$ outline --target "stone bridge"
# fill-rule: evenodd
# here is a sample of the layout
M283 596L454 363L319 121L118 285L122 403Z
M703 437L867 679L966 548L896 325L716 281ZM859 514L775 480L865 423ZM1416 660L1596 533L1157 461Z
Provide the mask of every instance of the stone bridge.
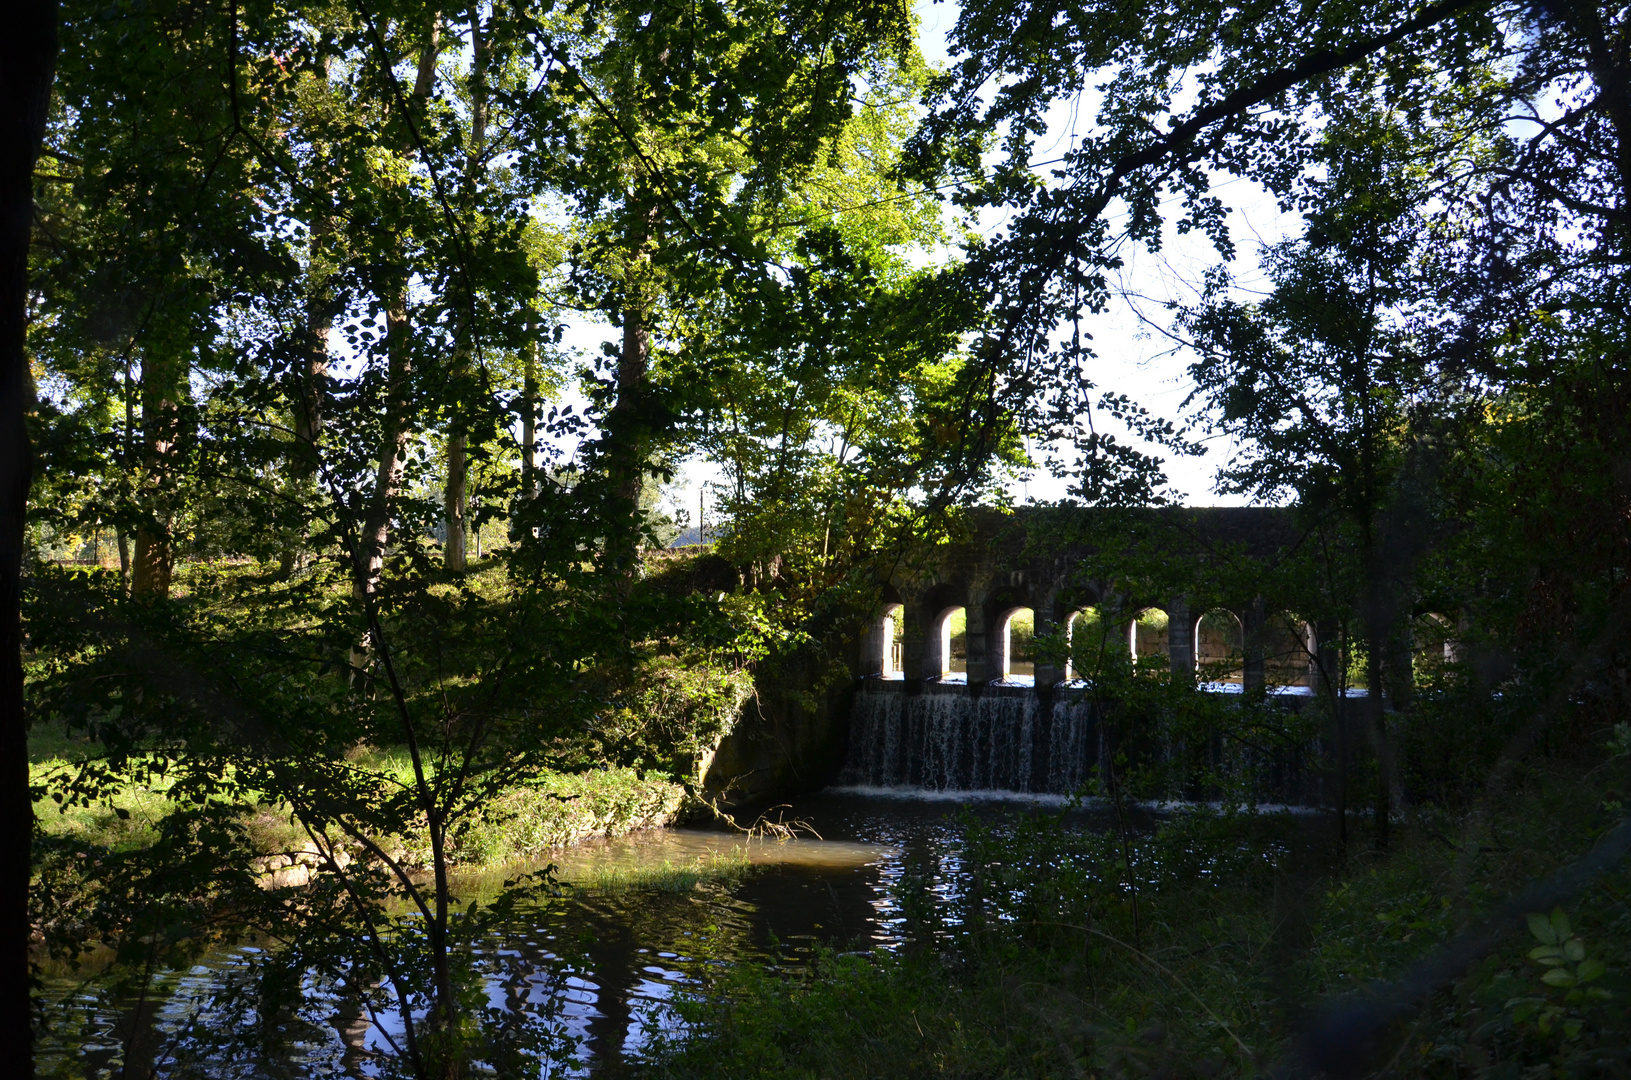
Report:
M1069 666L1030 656L1015 628L1029 626L1027 636L1078 632L1085 619L1126 647L1133 659L1162 655L1176 676L1190 678L1200 669L1221 684L1248 686L1268 680L1287 686L1306 686L1318 642L1315 628L1257 590L1261 583L1229 571L1244 561L1271 562L1298 543L1291 511L1275 508L1174 509L1143 516L1138 536L1125 537L1130 555L1157 569L1145 577L1174 585L1144 584L1141 595L1083 575L1083 561L1105 550L1106 535L1084 539L1083 532L1118 519L1094 510L1023 509L1010 514L977 512L966 540L902 558L883 583L886 604L858 643L857 674L917 684L925 680L966 683L973 693L992 683L1046 687L1071 679Z
M1023 790L1069 790L1093 763L1093 718L1083 708L1075 671L1028 644L1044 634L1074 642L1091 629L1102 648L1125 649L1132 662L1166 665L1174 677L1223 693L1266 685L1293 707L1316 691L1319 671L1336 672L1335 630L1304 619L1274 590L1303 583L1265 569L1280 567L1302 542L1292 511L1274 508L1178 508L1122 514L1084 509L1026 508L1011 513L977 510L956 542L914 545L877 573L884 601L845 657L854 678L839 686L812 676L763 681L748 713L714 756L704 784L727 804L744 805L812 790L842 776L856 782L873 765L870 783L950 786L1015 783ZM1417 640L1453 659L1448 619L1425 614L1437 637ZM1025 767L987 775L980 770L1004 754ZM915 746L882 764L888 745ZM1114 565L1114 582L1093 576ZM871 762L859 759L876 742Z

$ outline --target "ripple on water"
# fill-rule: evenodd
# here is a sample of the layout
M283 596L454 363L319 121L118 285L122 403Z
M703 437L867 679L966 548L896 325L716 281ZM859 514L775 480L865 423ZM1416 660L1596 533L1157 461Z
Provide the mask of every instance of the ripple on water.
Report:
M488 971L487 998L493 1009L529 1009L571 1053L570 1074L587 1075L608 1060L640 1054L655 1034L673 1038L685 1029L673 1001L684 989L704 989L712 976L735 960L752 959L798 968L823 946L845 950L898 947L906 925L892 891L908 871L927 875L927 892L942 904L957 900L962 826L950 812L963 803L987 818L1059 806L1065 799L1003 793L938 793L935 797L855 788L830 792L791 809L789 817L808 821L820 835L790 840L750 839L738 834L698 829L656 831L554 854L558 878L569 886L528 924L477 942L472 956ZM41 1048L43 1061L73 1057L90 1076L114 1076L132 1022L129 1005L63 981L57 984L57 1022ZM185 973L165 975L158 988L164 1001L150 1021L167 1038L184 1040L197 1023L226 1022L213 1001L259 954L245 949L215 953ZM310 1075L361 1075L335 1021L295 1039L284 1063ZM387 1038L400 1038L400 1018L385 1013L376 1027L365 1021L350 1050L384 1050ZM341 1003L310 984L314 1012L342 1013ZM478 890L489 886L477 879L459 887ZM628 889L616 882L647 882Z

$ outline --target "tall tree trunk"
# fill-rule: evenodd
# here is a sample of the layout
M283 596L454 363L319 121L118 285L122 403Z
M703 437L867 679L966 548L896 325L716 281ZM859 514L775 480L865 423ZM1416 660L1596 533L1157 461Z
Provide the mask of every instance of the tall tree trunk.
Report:
M408 319L408 268L399 265L386 272L378 293L386 307L387 380L384 422L374 491L365 517L354 569L354 594L361 607L367 604L377 589L390 536L390 505L396 496L402 471L411 402L408 397L408 385L413 373L410 346L411 326ZM423 104L433 87L437 58L439 54L440 12L433 9L428 15L426 38L420 53L412 97L415 104ZM369 644L364 640L352 653L352 667L359 671L365 664Z
M446 444L446 473L443 499L446 540L444 547L444 565L448 570L463 571L467 566L468 523L467 518L468 434L455 405ZM487 114L487 70L488 56L479 3L471 2L467 10L471 29L472 64L469 85L471 120L470 137L466 152L466 209L473 210L484 155ZM468 353L472 343L468 339L476 328L466 325L466 341L460 343L454 383L459 384L468 373Z
M187 362L174 356L161 356L158 349L143 357L141 383L144 517L136 530L131 579L132 596L168 599L174 562L174 545L171 529L174 518L173 459L179 424L179 401L186 388Z
M1315 687L1330 714L1330 730L1333 746L1332 797L1337 818L1338 847L1345 855L1348 845L1347 815L1349 802L1348 789L1350 765L1346 701L1348 685L1344 647L1350 641L1347 625L1340 621L1323 621L1315 625L1316 638L1313 659Z
M1392 804L1391 796L1392 770L1391 750L1384 697L1384 681L1387 675L1387 656L1391 639L1389 631L1392 605L1389 601L1386 577L1375 545L1374 526L1373 522L1365 524L1362 564L1365 570L1364 640L1366 652L1366 702L1376 763L1376 785L1374 807L1374 823L1378 844L1385 847L1390 841Z
M444 490L444 515L446 534L444 549L444 565L450 571L464 571L467 566L467 436L461 431L448 436L446 447L446 478Z
M522 501L530 501L538 495L539 487L537 452L537 417L539 405L538 360L538 343L534 340L528 343L524 364L521 410L521 440Z
M637 301L625 309L622 342L617 371L618 409L627 407L619 425L626 441L618 460L617 495L627 503L630 514L637 514L647 461L649 434L643 408L649 369L649 334L643 305Z
M1374 809L1374 823L1379 845L1386 846L1390 840L1391 822L1391 750L1382 690L1384 667L1382 654L1386 647L1386 636L1379 633L1369 633L1366 640L1367 656L1367 706L1370 714L1377 773Z
M438 1080L463 1080L467 1073L466 1055L458 1042L458 1001L453 983L448 935L451 900L445 844L446 833L441 808L435 804L433 791L424 790L425 811L430 834L435 892L434 917L428 926L435 997L430 1016L436 1059L430 1065ZM449 570L465 569L465 523L467 467L467 438L456 403L453 412L454 429L448 443L448 479L444 507L449 522L445 564ZM486 56L478 2L472 0L468 7L472 39L472 134L466 162L467 182L474 187L484 141L486 112L485 78ZM468 325L457 375L463 382L473 326Z
M136 455L135 397L136 393L131 360L131 349L127 349L124 356L123 397L124 424L121 443L121 465L127 477L134 474ZM131 595L132 573L129 531L125 523L118 526L118 538L121 567L121 587L123 596L127 598ZM128 515L130 507L126 506L124 512Z
M0 1059L14 1077L33 1076L31 985L28 956L31 929L28 908L33 817L29 788L27 721L23 704L20 607L24 520L34 461L25 423L34 398L25 342L29 242L33 220L33 173L43 137L57 50L57 5L51 0L21 0L13 7L0 48L0 972L11 973L0 978Z
M608 561L612 570L628 582L637 572L640 519L640 500L650 448L650 435L644 410L649 361L649 338L644 313L637 296L624 309L622 342L616 373L617 399L607 419L607 464L612 504L608 532ZM631 282L631 291L636 291L639 284Z
M326 214L319 214L313 219L310 236L310 257L307 269L307 294L302 348L303 360L294 418L295 441L290 453L289 468L296 499L315 495L312 486L318 468L318 446L324 426L325 384L329 368L329 332L333 319L333 302L326 273L320 262L323 245L333 232L333 218ZM292 539L280 558L280 574L286 577L298 567L305 538L304 534Z
M414 401L409 392L413 374L408 299L408 268L399 264L388 275L379 293L386 302L387 383L384 421L376 480L357 555L354 587L360 607L369 608L377 591L390 538L391 505L399 491ZM429 1016L431 1029L423 1057L415 1053L415 1070L442 1080L459 1080L467 1074L467 1060L460 1040L447 930L452 899L448 884L444 818L421 761L412 717L399 703L400 718L414 768L431 847L436 893L433 912L426 928L430 949L433 998ZM441 21L440 11L432 9L412 94L415 105L423 105L434 85ZM369 641L353 652L353 667L359 669L366 663Z
M146 597L163 600L168 598L172 578L174 553L167 519L138 526L135 537L135 547L131 578L131 592L133 596Z
M377 589L390 536L390 507L399 487L407 441L409 400L408 385L412 375L406 284L399 284L387 309L387 379L384 424L374 490L365 519L355 570L354 593L359 601L366 603ZM360 668L365 660L366 649L353 652L353 666Z

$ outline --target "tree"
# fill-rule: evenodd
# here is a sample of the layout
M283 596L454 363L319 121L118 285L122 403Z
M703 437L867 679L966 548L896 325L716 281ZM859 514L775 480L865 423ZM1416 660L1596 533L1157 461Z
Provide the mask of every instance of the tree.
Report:
M557 765L619 760L647 738L620 719L640 707L652 672L686 665L734 685L757 647L715 602L642 587L632 558L641 516L625 497L631 476L645 484L675 426L667 358L704 339L686 307L777 273L766 253L796 248L778 215L806 182L857 170L825 159L849 123L857 79L888 72L902 46L900 8L839 14L807 5L639 11L612 6L538 18L528 11L409 4L385 17L364 7L237 7L225 22L186 0L83 16L51 135L60 173L34 340L54 383L35 425L67 462L93 428L120 422L113 400L136 401L117 355L137 349L153 389L146 453L84 460L84 475L119 478L134 505L213 511L208 544L170 523L148 550L182 556L181 596L38 567L31 586L31 696L36 713L94 738L97 749L53 790L72 805L162 771L173 797L154 849L130 858L77 894L73 851L41 839L42 900L76 897L98 913L83 923L46 917L51 944L72 954L90 927L120 943L125 960L182 960L251 926L313 947L270 952L258 972L262 991L283 1002L304 971L366 1007L403 1017L400 1068L420 1076L458 1076L472 1058L519 1061L549 1050L499 1038L464 1005L476 968L462 946L525 891L486 914L459 904L448 873L461 832L506 791ZM600 402L598 441L547 468L533 458L534 444L584 431L566 409L538 418L557 330L539 281L559 260L561 228L533 214L542 200L577 200L585 212L573 292L619 315L635 366ZM309 896L262 895L244 868L258 842L241 824L253 805L284 807L324 872ZM513 497L514 539L479 576L456 573L469 475ZM111 286L144 294L165 317L116 335L89 335ZM68 476L33 509L41 524L73 519ZM109 59L131 35L145 43L143 66L127 71ZM405 768L354 755L357 747L400 748ZM97 279L91 254L103 242L119 253ZM140 488L156 461L167 479L154 494ZM440 518L450 531L439 557L428 537ZM209 566L209 553L251 558L241 565Z
M558 193L582 224L575 237L574 302L599 312L622 331L597 390L600 434L592 460L597 485L625 523L607 542L607 559L631 573L642 523L637 504L644 480L665 454L684 394L663 379L661 354L708 332L696 312L716 308L720 295L751 292L767 281L787 210L821 171L852 120L855 82L893 79L891 69L915 64L906 8L894 0L842 8L790 0L644 9L592 4L582 8L581 27L541 23L534 46L549 65L550 96L535 112L532 142L551 149L529 163L540 184Z
M0 1004L0 1054L22 1075L32 1075L28 889L30 862L24 838L32 834L32 813L27 761L27 727L20 660L22 642L19 615L25 508L31 479L31 451L24 421L33 395L26 346L28 256L34 204L34 172L43 136L57 52L55 3L25 3L15 10L6 42L0 46L0 272L0 445L5 464L0 465L0 760L5 771L0 790L4 803L5 846L0 852L0 900L8 977Z
M935 86L934 110L911 149L914 162L962 176L959 206L1006 209L1012 222L990 242L974 245L956 278L991 311L969 352L982 394L967 401L972 446L984 447L1010 424L1042 439L1069 437L1075 419L1120 403L1113 394L1092 400L1092 352L1081 323L1109 303L1125 243L1159 249L1168 230L1203 233L1226 263L1235 253L1219 179L1241 177L1292 209L1319 179L1359 102L1373 103L1421 141L1398 213L1416 217L1433 276L1412 286L1436 310L1413 329L1416 373L1400 368L1360 395L1351 435L1373 420L1411 418L1416 374L1436 377L1433 424L1371 431L1327 493L1356 507L1387 491L1430 503L1447 495L1435 473L1452 456L1427 445L1479 428L1484 406L1549 396L1531 364L1542 354L1594 357L1544 410L1566 429L1569 414L1607 416L1624 380L1609 357L1622 341L1628 126L1625 12L1592 4L1358 3L1304 9L1187 3L1166 8L998 2L964 5L951 43L959 59ZM1364 314L1347 269L1400 255L1310 235L1310 247L1279 251L1277 296L1337 303L1330 313ZM1099 499L1155 491L1156 462L1139 453L1111 453L1088 432L1076 470ZM1055 162L1036 161L1050 109L1072 99L1091 108L1096 123ZM1364 320L1318 326L1305 315L1290 354L1314 340L1326 362L1336 339L1353 355L1367 355ZM1377 682L1386 640L1404 598L1390 586L1391 600L1362 604ZM1611 425L1593 425L1601 470L1580 492L1604 490L1610 462L1626 460ZM1292 444L1298 428L1270 426L1253 433L1287 453L1331 449ZM1460 513L1508 514L1506 504L1482 502L1465 472ZM1285 400L1256 402L1250 379L1230 409L1274 417ZM1182 441L1171 429L1134 414L1146 439L1175 450ZM1374 194L1350 188L1330 205L1363 216ZM1388 559L1385 542L1356 535L1372 569ZM1552 313L1537 336L1525 322L1537 308ZM1266 361L1274 345L1266 339L1244 348ZM1393 670L1409 671L1396 639ZM1278 466L1258 458L1260 481ZM1292 311L1283 310L1278 330L1292 329ZM1539 517L1533 531L1557 536Z
M934 274L912 264L945 235L936 199L895 176L901 147L915 119L909 106L924 76L919 68L879 69L827 157L759 227L774 273L748 287L723 291L710 302L694 336L658 371L681 411L677 436L726 468L726 487L719 502L720 550L760 582L783 581L784 616L795 623L824 590L841 584L876 555L884 556L919 525L909 492L938 488L955 435L958 391L963 371L960 336L972 313L940 295ZM1003 447L1011 464L1016 446Z
M913 159L928 170L947 169L965 180L953 201L966 208L1003 207L1014 216L1006 231L975 247L955 278L990 311L971 350L981 395L967 402L974 422L969 445L976 457L1011 416L1041 441L1073 440L1080 450L1075 468L1093 498L1141 501L1157 490L1159 473L1148 456L1105 439L1082 423L1095 407L1123 415L1143 437L1182 453L1187 445L1177 432L1113 392L1093 396L1091 337L1082 320L1105 309L1125 242L1159 248L1169 218L1166 195L1176 195L1171 222L1181 232L1202 231L1226 259L1233 253L1224 203L1213 191L1217 173L1248 177L1276 193L1288 192L1310 159L1318 125L1302 123L1307 108L1358 64L1374 64L1402 82L1427 69L1462 69L1499 45L1495 22L1485 10L1462 0L1419 7L1403 4L1322 5L1318 10L1197 4L1139 9L1137 18L1115 3L1079 6L999 2L964 6L949 44L962 58L934 85L933 111L912 148ZM1082 95L1092 80L1096 124L1054 164L1034 160L1050 106ZM999 161L986 170L978 153L995 142ZM1045 183L1036 178L1042 164L1056 165Z
M1399 515L1402 482L1432 423L1427 416L1437 363L1421 329L1431 318L1431 285L1422 272L1429 241L1419 211L1426 198L1419 153L1396 115L1360 109L1335 119L1318 157L1324 173L1302 205L1307 225L1303 237L1269 248L1263 260L1274 289L1261 302L1246 304L1227 297L1227 280L1219 273L1209 284L1207 301L1180 319L1201 358L1189 367L1203 421L1239 440L1242 449L1219 472L1219 490L1270 503L1291 495L1310 519L1339 518L1352 542L1364 593L1352 602L1362 624L1372 739L1379 766L1375 811L1376 828L1385 838L1390 820L1392 768L1382 692L1402 651L1408 683L1412 572L1433 524L1421 511Z

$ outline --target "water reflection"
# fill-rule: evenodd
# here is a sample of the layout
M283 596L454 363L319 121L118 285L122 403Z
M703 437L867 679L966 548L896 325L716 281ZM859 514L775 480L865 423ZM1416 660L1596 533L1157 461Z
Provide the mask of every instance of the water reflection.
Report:
M793 807L792 814L818 832L795 840L749 839L738 834L697 829L661 831L565 851L554 857L564 896L544 908L522 932L481 940L472 958L486 978L488 1005L502 1015L542 1018L572 1075L613 1075L659 1031L674 1032L680 1023L671 1006L677 988L702 984L711 970L743 958L799 967L820 947L854 950L898 947L905 929L896 889L909 872L922 880L924 894L949 907L960 879L961 833L956 803L833 791ZM146 1007L57 983L53 1027L40 1050L46 1066L74 1061L74 1074L116 1077L125 1047L165 1072L175 1063L174 1051L245 1017L222 1010L221 993L251 974L256 952L244 948L160 979ZM400 1039L400 1018L369 1014L359 1001L331 996L321 1004L329 1018L323 1027L290 1025L281 1059L289 1073L373 1076L375 1058ZM1038 800L985 798L970 804L978 816L996 821L1043 806ZM465 896L491 891L493 882L471 877L459 883ZM633 878L646 886L609 889L610 881ZM1082 814L1082 827L1097 827L1098 818Z

